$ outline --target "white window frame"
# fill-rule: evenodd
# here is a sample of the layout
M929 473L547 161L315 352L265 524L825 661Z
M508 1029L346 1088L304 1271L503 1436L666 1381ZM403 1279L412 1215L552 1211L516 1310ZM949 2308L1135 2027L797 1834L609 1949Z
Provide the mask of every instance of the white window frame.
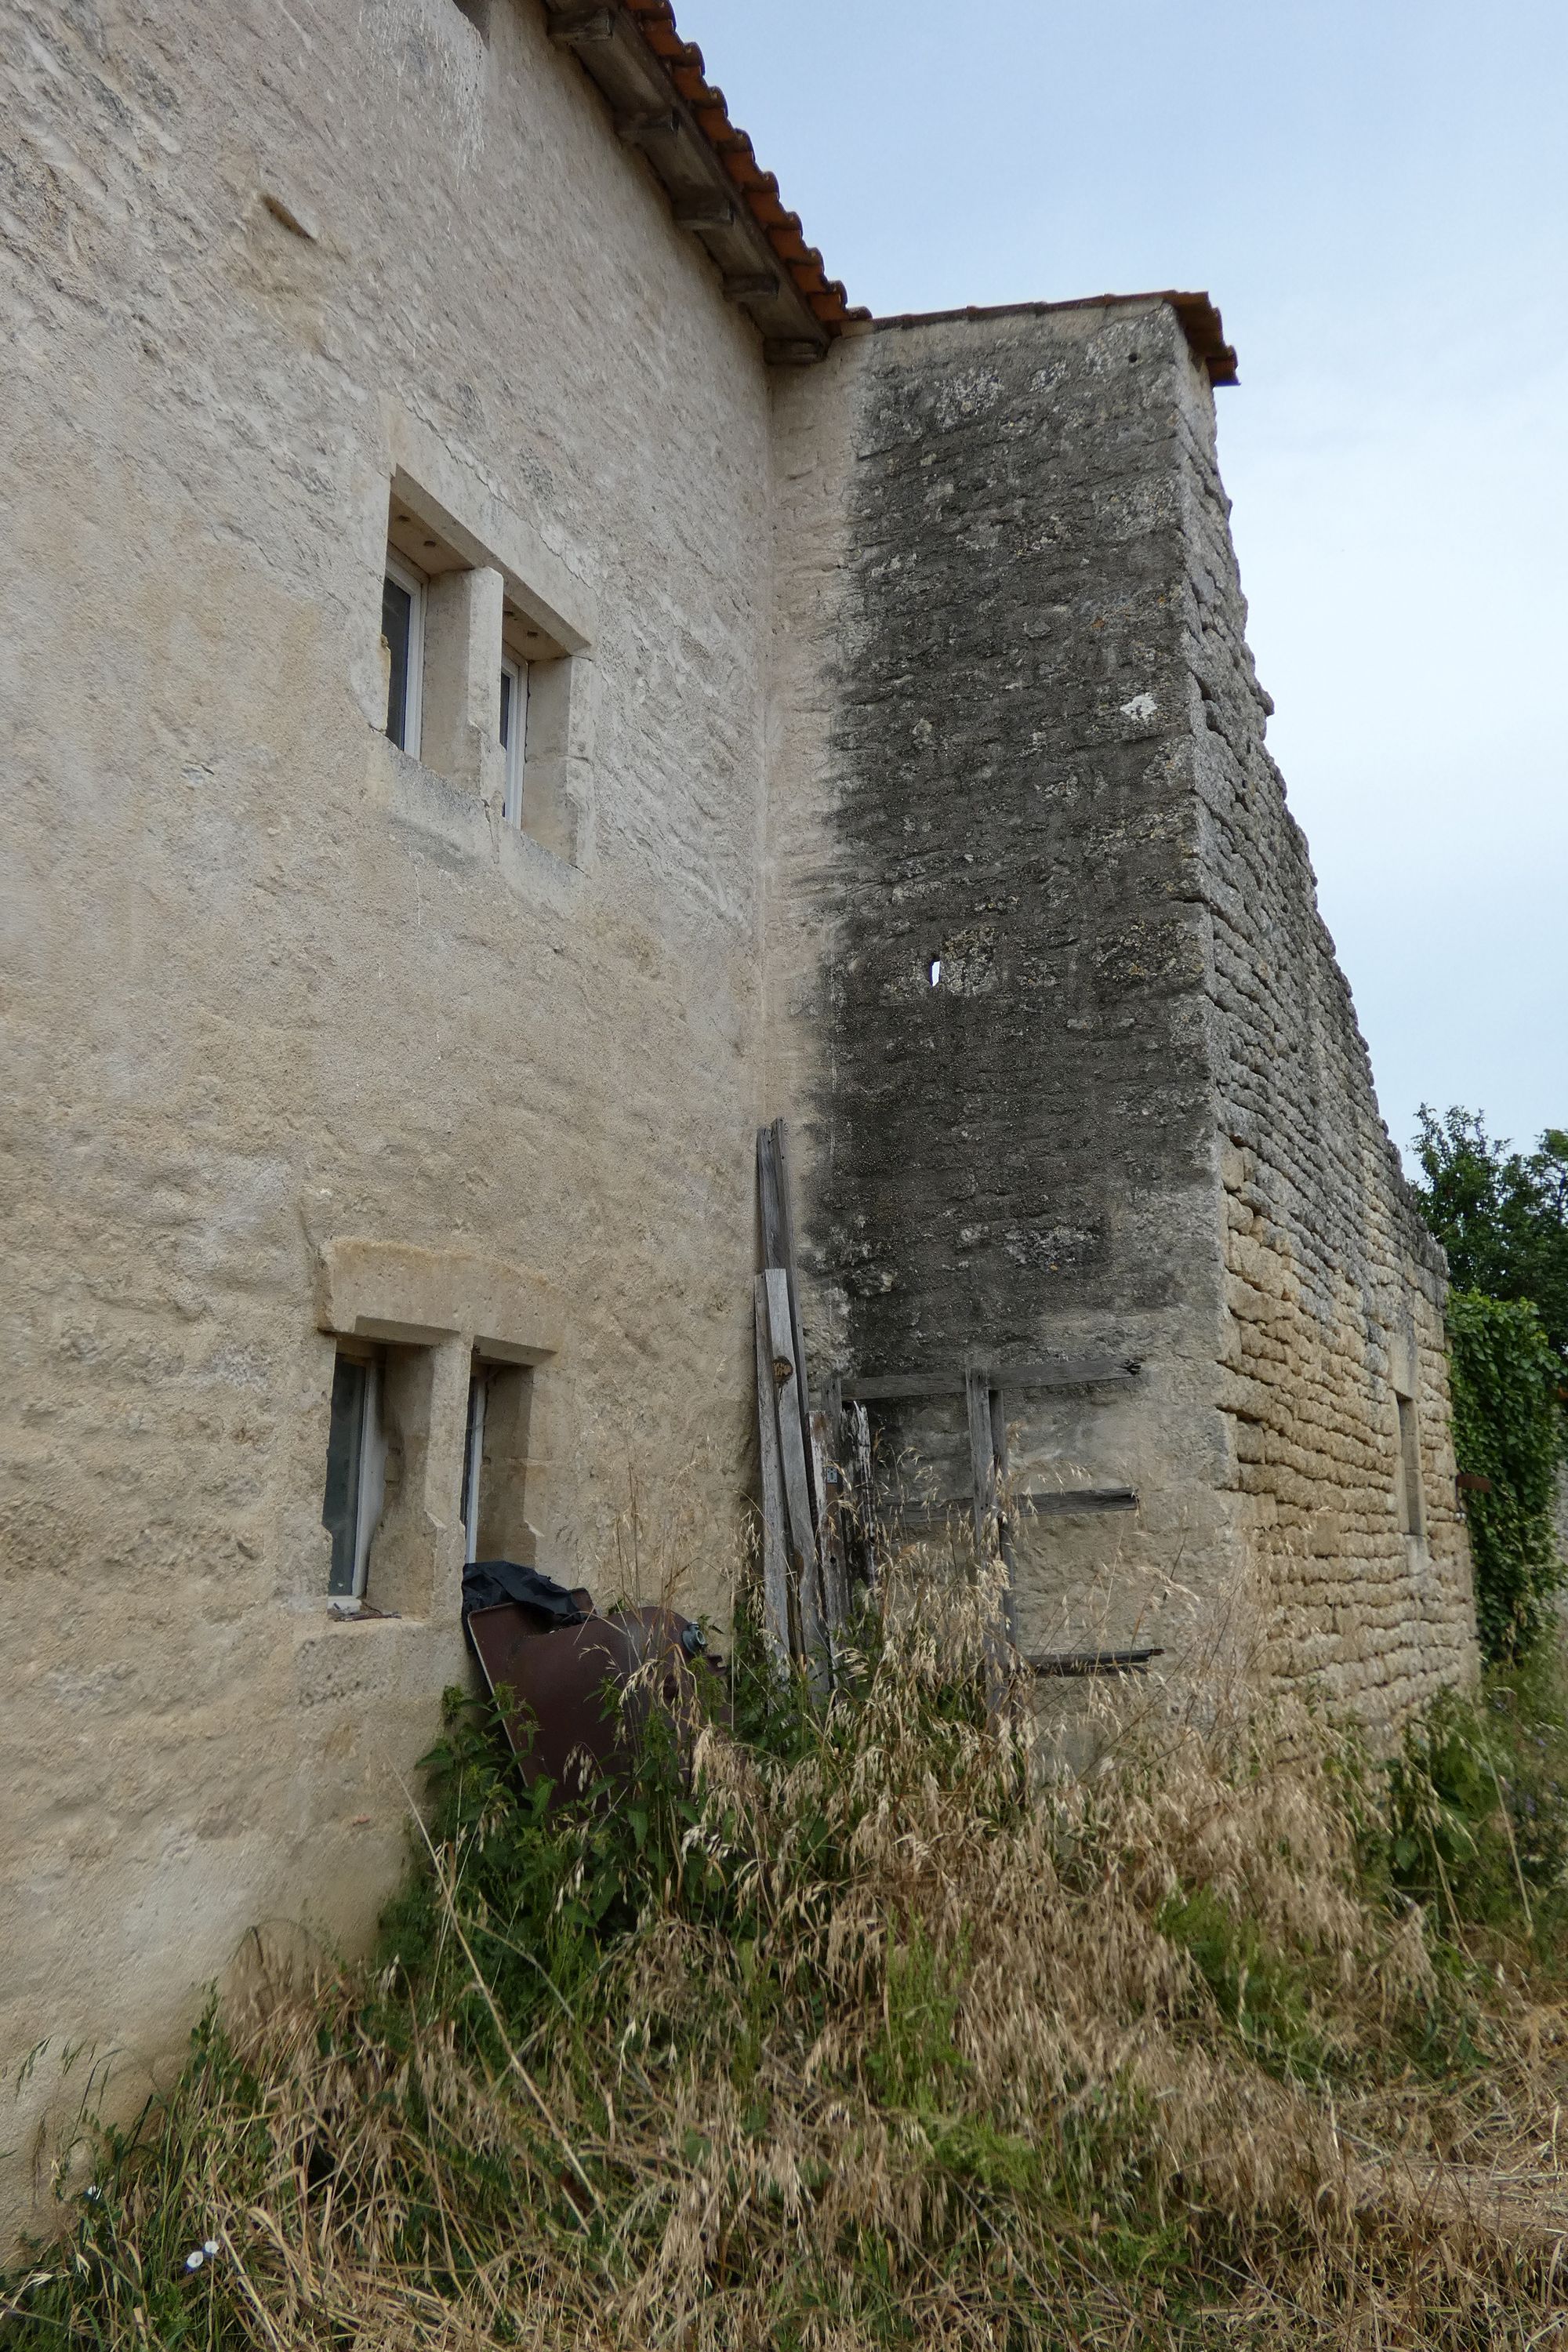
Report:
M508 823L521 828L529 683L529 664L502 652L501 676L510 682L510 703L505 754L503 815Z
M365 1592L371 1546L380 1525L384 1501L386 1444L382 1415L382 1364L378 1356L368 1366L361 1440L356 1515L353 1599L362 1602Z
M370 1551L384 1512L387 1445L383 1416L383 1364L379 1352L367 1355L339 1349L363 1367L364 1376L355 1469L353 1569L350 1591L330 1595L338 1608L358 1608L365 1595Z
M404 750L416 761L421 758L423 680L425 662L426 578L388 545L383 572L408 593L411 601L407 657Z
M461 1500L465 1534L465 1565L477 1560L480 1512L480 1497L486 1413L490 1367L476 1360L470 1374Z

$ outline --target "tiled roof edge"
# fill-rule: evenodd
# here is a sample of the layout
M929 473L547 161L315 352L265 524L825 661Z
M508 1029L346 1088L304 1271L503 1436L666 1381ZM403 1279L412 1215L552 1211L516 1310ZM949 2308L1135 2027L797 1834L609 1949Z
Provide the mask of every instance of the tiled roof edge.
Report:
M881 331L951 321L1163 303L1175 311L1194 357L1205 366L1212 385L1233 385L1239 382L1237 353L1225 340L1220 312L1206 292L1163 289L1129 294L1110 293L1054 301L1037 300L991 306L969 306L933 312L900 314L870 319L858 331Z
M708 82L700 47L680 37L670 0L617 0L665 68L735 189L813 313L829 336L838 334L847 323L868 320L869 311L850 305L843 282L828 278L820 250L805 242L801 219L783 204L776 177L760 165L748 135L731 121L722 91Z

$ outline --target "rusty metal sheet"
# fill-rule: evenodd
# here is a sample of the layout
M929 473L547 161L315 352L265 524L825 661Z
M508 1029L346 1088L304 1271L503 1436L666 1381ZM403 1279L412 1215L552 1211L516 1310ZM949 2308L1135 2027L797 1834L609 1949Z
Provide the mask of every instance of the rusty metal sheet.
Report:
M510 1604L470 1612L468 1634L490 1693L500 1705L503 1725L530 1786L547 1777L562 1793L574 1794L597 1771L629 1772L635 1752L637 1722L653 1704L675 1716L696 1708L697 1693L689 1647L697 1630L675 1612L648 1607L591 1617L580 1625L542 1633L531 1612ZM619 1696L645 1664L652 1670L636 1685L624 1716Z

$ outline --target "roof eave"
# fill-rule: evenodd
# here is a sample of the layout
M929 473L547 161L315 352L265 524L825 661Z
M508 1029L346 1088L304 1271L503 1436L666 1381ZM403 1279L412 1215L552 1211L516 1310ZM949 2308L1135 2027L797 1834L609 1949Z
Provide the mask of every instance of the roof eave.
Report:
M669 198L674 217L704 246L719 272L724 296L750 317L763 338L765 356L774 364L806 363L819 360L845 324L868 314L851 310L842 284L827 278L819 251L805 243L799 217L783 206L774 176L761 170L747 135L730 121L722 93L706 82L700 50L679 37L668 0L544 0L550 38L572 52L605 100L622 141L641 150Z

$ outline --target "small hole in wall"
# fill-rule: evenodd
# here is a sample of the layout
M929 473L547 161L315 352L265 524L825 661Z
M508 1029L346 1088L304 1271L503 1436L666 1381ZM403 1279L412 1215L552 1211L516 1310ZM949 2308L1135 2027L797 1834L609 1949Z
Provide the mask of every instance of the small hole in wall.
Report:
M940 985L942 967L941 958L931 959L929 968L929 984L933 990Z

